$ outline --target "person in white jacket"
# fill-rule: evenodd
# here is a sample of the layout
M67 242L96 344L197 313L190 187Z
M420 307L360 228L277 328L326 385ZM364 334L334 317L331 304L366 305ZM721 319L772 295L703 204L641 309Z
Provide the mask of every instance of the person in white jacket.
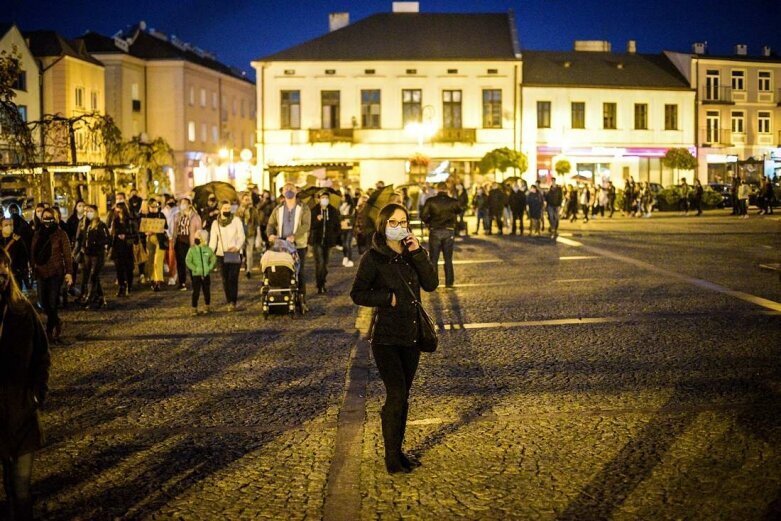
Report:
M244 227L240 219L233 215L230 202L222 200L219 217L212 224L210 232L209 243L210 248L215 252L221 272L223 287L230 311L237 311L238 285L241 262L240 251L244 245L245 239Z

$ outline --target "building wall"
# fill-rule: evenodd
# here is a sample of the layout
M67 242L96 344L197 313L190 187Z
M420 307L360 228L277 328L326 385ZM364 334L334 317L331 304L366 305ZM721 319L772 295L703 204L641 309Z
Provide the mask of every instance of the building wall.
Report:
M668 148L677 147L693 148L695 143L694 106L694 92L689 90L619 89L546 86L522 86L523 151L529 157L529 168L524 176L527 181L534 182L540 169L551 170L557 159L570 159L574 175L577 162L610 164L610 179L621 188L626 177L631 176L636 180L669 183L672 179L661 171L659 159ZM585 129L572 128L571 107L572 102L585 102ZM537 114L538 102L551 102L550 128L538 128ZM616 129L603 129L603 103L616 103ZM647 130L635 130L635 104L648 104ZM668 104L678 106L678 130L665 130L665 108ZM551 158L542 164L541 158Z
M146 89L145 66L142 60L120 53L111 54L95 54L94 56L105 64L106 92L106 113L110 114L121 131L124 139L139 135L147 131L146 126ZM133 99L140 101L140 110L133 111Z
M14 25L0 40L0 51L13 52L14 46L21 59L21 69L26 72L26 90L14 90L16 95L13 100L16 105L26 107L28 121L35 121L40 119L41 115L40 86L39 80L40 74L36 60L30 51L22 35Z
M515 106L516 84L521 80L520 60L488 62L397 62L387 61L365 62L288 62L252 63L258 72L258 156L266 166L301 163L353 162L360 164L361 184L367 186L379 177L389 183L405 183L408 179L404 164L417 151L430 157L434 163L442 160L477 161L487 152L498 147L513 147L520 128L519 107ZM402 122L402 89L421 89L424 120L436 127L443 127L443 90L460 90L462 97L462 129L475 129L476 143L459 142L440 143L430 136L422 139L406 130ZM352 142L310 142L310 130L323 128L321 91L338 90L340 94L339 128L353 130ZM361 129L361 92L364 88L381 90L380 129ZM282 90L299 90L301 97L301 123L299 130L281 129L281 94ZM498 89L502 91L502 127L495 129L483 129L483 89Z

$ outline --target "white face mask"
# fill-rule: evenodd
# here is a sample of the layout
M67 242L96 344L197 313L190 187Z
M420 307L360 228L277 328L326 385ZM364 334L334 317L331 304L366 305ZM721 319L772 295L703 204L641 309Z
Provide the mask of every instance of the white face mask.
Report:
M180 210L184 212L187 212L189 209L189 205L185 204L181 204L183 205L180 205Z
M409 236L409 232L407 228L401 227L403 226L392 227L388 224L385 231L386 239L394 241L400 241L404 239Z
M329 198L321 198L320 201L320 206L324 208L326 208L329 204Z
M87 219L91 221L92 220L95 218L95 213L93 212L87 212L86 215Z

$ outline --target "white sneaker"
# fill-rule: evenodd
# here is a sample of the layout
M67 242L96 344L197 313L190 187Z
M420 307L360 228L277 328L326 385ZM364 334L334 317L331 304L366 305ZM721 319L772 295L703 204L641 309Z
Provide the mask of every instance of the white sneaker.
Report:
M354 266L354 262L350 260L349 259L345 265L345 267L346 267L350 268Z
M169 277L168 284L169 286L173 286L177 285L177 281L175 277L171 277L170 279Z
M346 258L348 257L343 257L342 264L345 268L347 265L348 259Z
M143 275L140 275L140 282L141 284L145 284L146 280L145 275L141 274Z

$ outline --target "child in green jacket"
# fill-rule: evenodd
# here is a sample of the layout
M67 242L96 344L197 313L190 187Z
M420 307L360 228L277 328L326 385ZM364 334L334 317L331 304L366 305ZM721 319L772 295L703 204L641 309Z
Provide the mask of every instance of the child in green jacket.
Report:
M216 264L217 259L214 253L208 245L208 232L205 230L201 230L198 237L195 238L194 245L189 248L186 257L186 266L191 271L192 289L192 315L198 315L198 302L201 290L202 289L204 298L205 306L203 313L207 315L210 311L210 274Z

